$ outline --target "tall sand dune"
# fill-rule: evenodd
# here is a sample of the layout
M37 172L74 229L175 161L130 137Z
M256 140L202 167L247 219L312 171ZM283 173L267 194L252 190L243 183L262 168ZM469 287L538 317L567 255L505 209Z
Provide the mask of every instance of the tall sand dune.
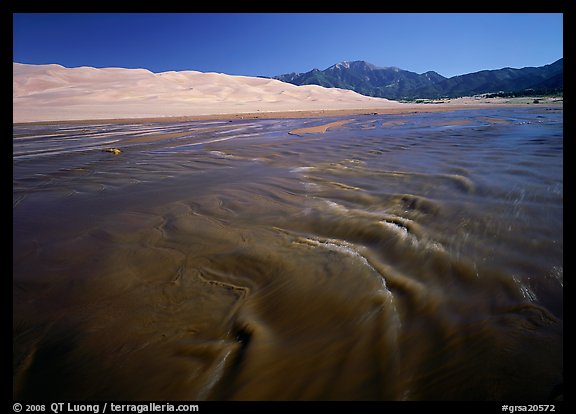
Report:
M367 97L349 90L322 87L314 85L298 86L271 79L189 71L154 73L144 69L78 67L68 68L56 64L36 65L13 63L13 122L163 117L265 112L354 109L375 109L403 107L400 103L381 98Z

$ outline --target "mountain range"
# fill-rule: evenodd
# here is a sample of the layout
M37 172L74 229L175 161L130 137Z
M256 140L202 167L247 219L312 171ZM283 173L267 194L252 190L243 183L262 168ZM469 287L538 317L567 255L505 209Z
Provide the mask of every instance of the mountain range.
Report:
M283 74L272 78L296 85L317 85L334 88L349 89L364 95L397 100L424 98L430 99L459 97L490 93L525 93L531 90L543 93L559 92L563 90L563 57L553 63L539 67L528 67L517 69L509 67L495 70L486 70L447 78L433 71L420 74L395 67L379 67L364 61L346 61L335 64L324 70L314 69L308 72Z

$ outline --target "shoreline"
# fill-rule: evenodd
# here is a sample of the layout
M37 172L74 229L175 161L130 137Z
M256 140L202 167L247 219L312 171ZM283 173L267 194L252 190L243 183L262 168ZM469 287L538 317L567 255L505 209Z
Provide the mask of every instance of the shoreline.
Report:
M246 119L292 119L348 116L359 115L398 115L416 113L447 112L474 109L517 108L525 108L529 104L533 107L563 109L563 102L544 102L536 104L517 102L513 103L486 102L482 103L444 103L406 104L402 107L363 108L353 109L296 110L292 111L263 111L240 113L226 113L199 115L166 116L148 117L120 118L85 119L81 120L61 120L21 122L13 122L13 125L47 125L64 124L68 125L110 123L114 124L127 123L137 124L142 123L159 123L220 120L227 121Z

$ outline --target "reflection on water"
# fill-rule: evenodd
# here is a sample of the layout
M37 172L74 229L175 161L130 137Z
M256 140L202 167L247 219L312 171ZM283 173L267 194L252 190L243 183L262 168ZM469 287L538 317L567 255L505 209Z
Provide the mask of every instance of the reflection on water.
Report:
M166 123L14 126L13 227L14 231L13 282L14 399L103 399L436 400L497 399L544 400L558 397L562 382L563 258L562 111L532 108L288 120L282 119ZM351 121L325 132L294 134L295 130L342 120ZM122 148L120 156L101 151L110 146Z

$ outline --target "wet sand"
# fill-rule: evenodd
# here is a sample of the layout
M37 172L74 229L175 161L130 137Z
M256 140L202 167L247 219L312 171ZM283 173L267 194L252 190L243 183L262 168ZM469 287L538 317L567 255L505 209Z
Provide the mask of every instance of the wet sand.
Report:
M57 125L64 124L69 125L82 124L87 125L105 123L117 124L122 123L155 123L164 122L169 123L195 121L239 120L250 119L291 119L333 117L359 115L408 115L419 113L450 112L464 110L499 108L526 108L527 103L521 98L516 99L512 98L506 100L502 99L493 99L489 102L478 102L478 100L461 98L451 102L440 104L414 104L406 103L395 107L344 109L299 110L283 111L265 110L256 112L234 113L216 113L208 115L174 116L94 119L51 121L15 122L14 125ZM541 103L534 106L562 109L563 105L561 101L546 105ZM397 120L392 122L398 123L403 121Z
M318 133L324 134L328 129L334 129L342 126L353 121L353 119L347 120L336 121L325 124L302 128L295 129L287 132L292 135L313 134Z
M14 125L13 140L13 398L24 400L464 400L543 401L560 397L563 375L563 131L561 108L530 106L410 113L316 115L312 118L250 117L123 121L68 122ZM336 124L340 126L296 136L289 131ZM120 156L101 151L108 146L122 149Z

